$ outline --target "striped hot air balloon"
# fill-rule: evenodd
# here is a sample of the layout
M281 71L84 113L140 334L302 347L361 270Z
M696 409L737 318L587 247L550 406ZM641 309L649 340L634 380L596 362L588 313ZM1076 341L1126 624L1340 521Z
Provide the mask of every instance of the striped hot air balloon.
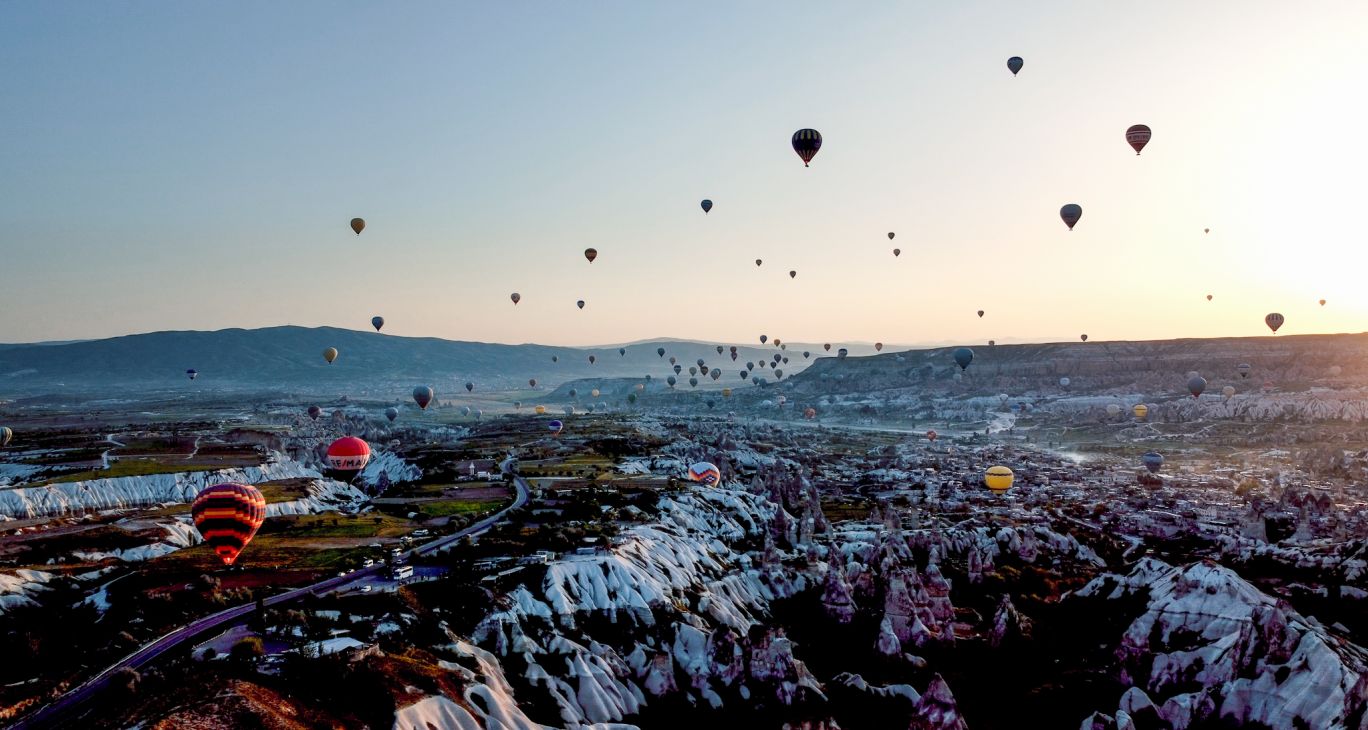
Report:
M821 148L823 139L821 134L815 129L806 128L796 131L792 138L792 145L794 150L804 162L806 167Z
M200 492L192 503L191 514L196 528L204 540L214 551L226 566L231 566L262 524L266 514L266 501L261 492L253 486L234 483L221 483L207 488Z
M699 462L692 465L688 471L688 477L690 481L703 484L707 486L715 486L720 483L721 479L720 471L718 467L708 462Z

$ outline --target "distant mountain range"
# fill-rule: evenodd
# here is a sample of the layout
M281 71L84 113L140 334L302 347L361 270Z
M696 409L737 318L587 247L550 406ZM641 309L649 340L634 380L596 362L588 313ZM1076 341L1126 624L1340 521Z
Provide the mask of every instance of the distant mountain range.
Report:
M790 357L789 372L800 371L806 362L799 351L766 346L738 346L738 359L733 363L727 345L719 356L716 344L666 339L624 345L625 355L615 346L578 348L525 344L513 345L393 336L375 332L323 327L279 327L209 331L167 331L75 342L0 345L0 397L57 390L90 391L120 388L286 389L294 392L353 393L394 389L395 384L430 384L441 393L454 393L470 381L482 390L524 388L531 377L549 388L574 378L666 376L673 374L668 358L675 357L687 379L687 368L702 358L709 366L738 371L748 362L779 355ZM322 352L332 346L340 352L334 363L326 364ZM192 384L185 373L193 367L199 375ZM812 354L813 361L823 352L819 346ZM667 351L663 358L656 353L661 346ZM873 351L865 346L851 351Z

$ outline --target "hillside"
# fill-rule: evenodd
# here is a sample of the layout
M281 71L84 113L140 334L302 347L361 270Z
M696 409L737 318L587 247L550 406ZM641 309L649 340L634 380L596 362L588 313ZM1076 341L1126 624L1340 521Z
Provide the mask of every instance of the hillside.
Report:
M281 388L332 393L403 384L429 383L440 392L452 393L469 381L483 390L521 387L532 377L548 387L579 377L642 377L648 372L662 379L670 373L668 358L673 356L686 367L701 358L730 370L780 351L773 347L739 347L735 365L728 354L718 355L715 344L677 341L648 342L624 347L573 348L525 344L513 345L392 336L379 333L332 328L280 327L269 328L158 332L63 344L13 345L0 348L0 396L53 390L105 390L119 386L142 388ZM321 355L327 347L336 347L340 354L331 365ZM200 373L192 385L184 373L192 367ZM663 358L656 353L661 346L668 351Z

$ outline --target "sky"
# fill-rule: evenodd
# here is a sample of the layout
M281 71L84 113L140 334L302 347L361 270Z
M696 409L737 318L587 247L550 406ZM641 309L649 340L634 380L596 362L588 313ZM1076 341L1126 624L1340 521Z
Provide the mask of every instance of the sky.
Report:
M367 328L372 314L386 317L385 333L513 343L588 344L666 337L751 342L761 333L791 341L935 343L1142 339L1266 334L1265 313L1286 314L1282 333L1360 332L1368 315L1362 218L1368 108L1368 2L1327 0L1308 10L1288 2L741 2L649 3L607 0L589 3L151 2L18 2L0 4L0 223L0 343L91 338L158 330L299 325ZM807 169L789 147L794 130L818 128L825 144ZM1139 122L1155 131L1139 158L1124 142L1124 129ZM1057 216L1063 203L1080 203L1084 217L1071 233ZM1026 62L1016 78L1005 65L1016 54ZM368 223L359 237L347 225L357 215Z

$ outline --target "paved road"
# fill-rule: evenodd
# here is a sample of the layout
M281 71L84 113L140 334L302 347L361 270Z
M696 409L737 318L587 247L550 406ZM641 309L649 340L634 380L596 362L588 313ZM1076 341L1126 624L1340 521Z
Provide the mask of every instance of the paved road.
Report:
M155 661L170 651L210 633L217 633L243 620L255 610L255 604L244 604L204 617L171 632L144 646L67 693L11 726L11 730L35 730L39 728L58 728L74 726L94 699L108 687L112 674L124 668L139 669ZM455 533L435 539L402 554L405 560L415 555L429 555L452 546L465 537L484 532L508 512L524 505L528 497L528 486L521 476L514 476L516 495L514 502L504 509ZM382 575L389 567L379 564L317 583L266 598L263 603L269 607L291 602L307 595L320 595L345 588L350 584ZM499 465L508 474L510 459Z

